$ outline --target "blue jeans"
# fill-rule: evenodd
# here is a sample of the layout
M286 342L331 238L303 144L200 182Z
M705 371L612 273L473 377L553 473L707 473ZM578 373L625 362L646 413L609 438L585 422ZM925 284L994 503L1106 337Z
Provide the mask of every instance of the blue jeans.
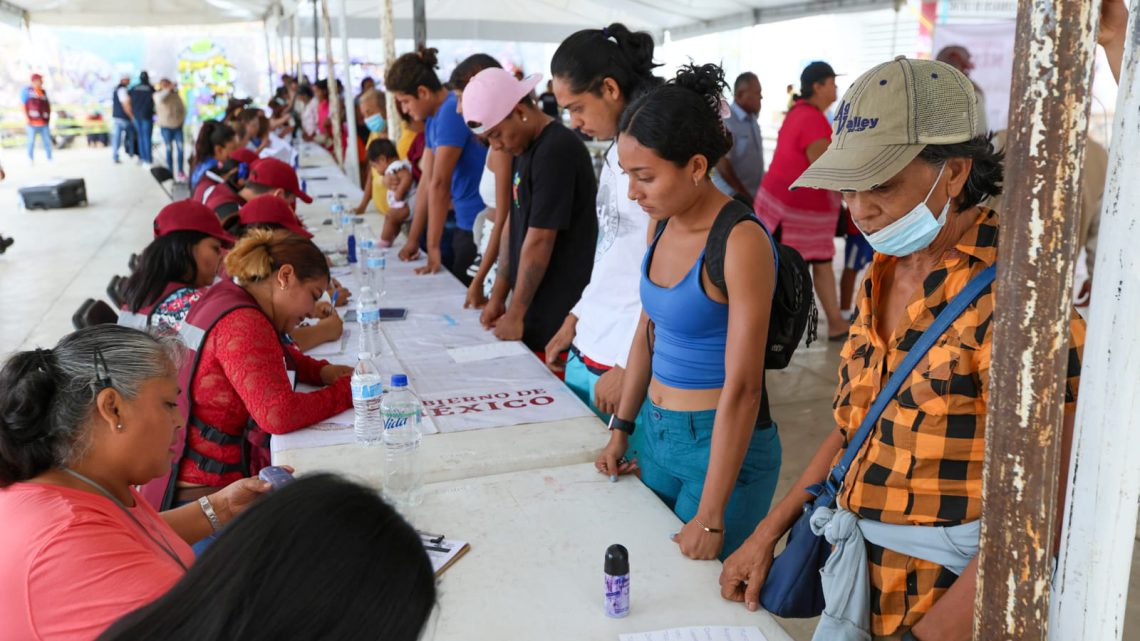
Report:
M52 160L52 144L50 130L48 125L35 126L31 125L27 125L27 153L30 160L34 160L34 154L35 138L37 134L42 138L42 143L48 160Z
M113 160L119 161L119 150L122 145L124 136L126 129L133 126L131 120L124 118L113 118L112 137Z
M682 521L688 522L696 515L708 469L715 410L687 412L669 410L652 405L648 411L646 425L638 430L645 432L640 458L641 480L657 494ZM778 481L782 451L775 424L771 428L754 430L734 488L725 511L725 540L720 559L724 559L739 547L768 512Z
M139 159L143 162L149 164L153 162L152 153L152 141L153 121L148 118L140 118L135 120L136 130L138 135Z
M166 154L166 163L171 172L176 175L182 173L184 162L183 148L184 144L183 131L181 127L170 128L164 127L160 127L160 133L165 144ZM174 151L175 147L177 151L177 170L173 163Z
M595 403L595 387L600 376L591 372L576 354L571 351L566 364L564 382L602 421L608 423L611 416L600 411ZM631 460L639 459L651 404L647 400L643 404L635 420L636 426L634 433L630 438L626 457Z

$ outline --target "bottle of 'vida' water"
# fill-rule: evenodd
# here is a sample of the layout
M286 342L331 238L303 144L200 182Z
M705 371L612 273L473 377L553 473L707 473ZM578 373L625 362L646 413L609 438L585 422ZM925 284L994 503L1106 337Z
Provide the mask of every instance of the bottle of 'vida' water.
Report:
M419 457L419 450L422 434L420 427L422 416L422 406L419 400L408 387L407 375L396 374L391 377L391 383L388 393L384 395L380 406L383 419L383 441L385 448L384 493L396 506L414 506L420 502L423 479L423 472Z

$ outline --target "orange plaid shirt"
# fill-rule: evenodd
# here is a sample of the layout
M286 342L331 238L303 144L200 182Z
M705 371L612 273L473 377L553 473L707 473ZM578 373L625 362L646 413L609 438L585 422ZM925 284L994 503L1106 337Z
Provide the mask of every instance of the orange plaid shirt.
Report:
M850 470L838 504L864 518L890 524L951 526L980 519L982 511L982 477L994 306L992 285L955 321L917 365L887 408ZM845 440L857 430L881 388L943 306L998 257L998 215L981 207L975 224L933 270L909 304L889 343L884 345L874 328L881 277L897 259L877 253L862 286L857 318L842 352L834 414ZM958 577L943 567L868 543L871 586L872 633L886 637L914 625ZM1073 311L1066 402L1075 404L1086 323Z

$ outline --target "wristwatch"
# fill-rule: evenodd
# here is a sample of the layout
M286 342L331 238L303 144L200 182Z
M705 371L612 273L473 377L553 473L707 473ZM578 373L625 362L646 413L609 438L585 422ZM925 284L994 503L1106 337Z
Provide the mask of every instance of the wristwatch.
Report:
M612 415L608 426L611 431L615 429L624 432L628 435L633 435L635 428L635 422L621 419L616 414Z

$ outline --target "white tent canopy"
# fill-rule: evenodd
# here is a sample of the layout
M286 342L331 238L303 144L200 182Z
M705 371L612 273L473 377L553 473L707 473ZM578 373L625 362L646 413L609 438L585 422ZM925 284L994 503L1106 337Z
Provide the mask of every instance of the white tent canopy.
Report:
M667 31L675 39L821 13L875 9L893 6L896 0L529 0L525 1L483 0L426 0L428 38L556 42L577 30L621 21L633 29L651 31L660 41ZM38 24L115 27L195 25L267 20L273 22L277 16L301 16L303 33L311 33L311 1L269 0L0 0L0 12ZM381 0L345 0L350 21L348 29L350 37L378 38ZM411 0L394 0L396 37L411 38L413 29ZM336 14L340 0L332 0L329 6Z

